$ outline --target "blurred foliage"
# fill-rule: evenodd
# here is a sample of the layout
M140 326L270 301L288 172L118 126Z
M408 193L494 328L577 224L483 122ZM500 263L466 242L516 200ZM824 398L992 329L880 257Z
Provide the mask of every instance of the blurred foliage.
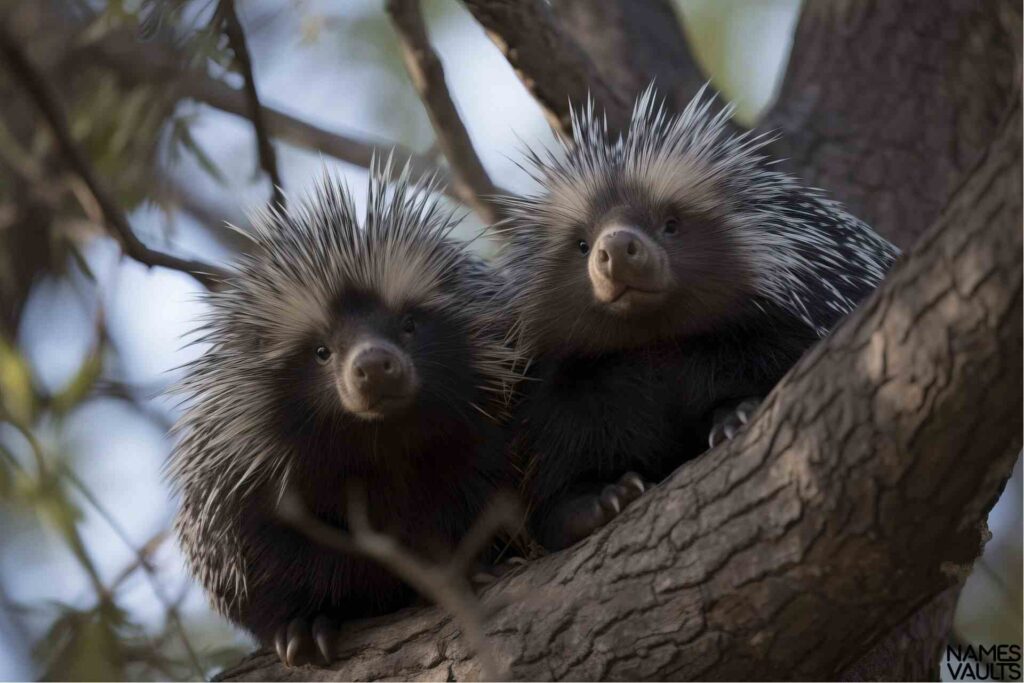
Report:
M67 278L92 311L101 311L102 293L81 250L101 233L99 212L79 180L67 174L30 103L0 69L0 207L15 207L0 215L0 281L5 324L0 325L0 518L6 531L0 538L0 549L24 533L63 550L85 578L88 593L73 601L24 602L0 589L0 634L8 644L22 643L35 664L35 675L45 680L207 679L215 670L237 660L248 648L208 612L186 621L180 605L195 588L189 584L172 592L154 558L169 536L166 528L138 547L75 471L86 468L65 435L67 422L95 401L114 397L165 430L172 416L152 406L150 391L137 392L118 379L117 349L111 342L101 313L95 313L93 344L61 387L47 388L34 369L18 332L20 315L36 284L54 278ZM200 108L161 83L133 83L105 67L84 62L79 51L118 32L138 33L143 21L151 39L171 40L189 60L227 73L232 60L210 19L210 2L110 3L25 2L0 4L0 19L17 28L34 61L44 67L64 101L71 132L126 211L151 203L170 213L178 208L162 194L157 168L169 169L187 157L215 183L226 182L217 162L197 141L192 129L200 120ZM131 552L132 562L106 579L96 559L104 546L86 535L86 510L106 523ZM137 575L143 576L163 616L155 622L128 605L138 589ZM26 191L45 208L46 221L18 221ZM71 40L58 40L49 28L68 30ZM42 249L28 252L24 247L28 240ZM25 556L26 572L34 559ZM201 635L202 648L192 644Z
M121 354L103 314L104 287L85 253L94 242L105 241L98 211L79 181L67 174L31 105L0 67L0 321L0 525L0 558L17 539L30 538L29 548L57 547L79 573L87 590L75 600L24 601L8 592L7 576L0 565L0 641L13 646L12 659L31 652L34 675L47 680L197 679L236 661L249 647L209 611L184 610L185 601L198 590L188 582L172 588L168 570L157 561L171 534L163 527L139 543L117 521L133 510L109 510L80 473L101 469L102 462L84 461L67 427L97 404L112 400L165 433L174 411L151 400L163 387L138 387L125 380ZM209 119L209 108L183 98L164 82L137 82L82 56L88 47L125 31L143 42L173 46L186 64L203 65L212 76L239 86L231 55L214 19L214 0L139 0L135 1L9 0L0 3L0 20L18 27L19 35L63 97L73 134L126 211L152 209L164 215L165 233L158 236L171 243L177 212L186 212L212 235L225 212L199 204L209 186L224 194L239 190L236 153L206 149L197 132ZM363 88L359 100L376 135L425 151L434 139L426 116L404 72L390 25L377 2L352 5L304 0L263 0L244 4L244 20L258 65L287 54L301 76L315 63L318 78L332 79L331 64L346 63ZM73 290L92 319L89 340L76 367L55 387L43 380L20 320L33 293L56 281ZM739 2L681 1L698 56L728 93L729 56L719 25L739 10ZM999 628L999 638L1011 638L998 623L1020 624L1020 592L1007 594L998 583L973 604L1010 607L1009 619L966 616L964 638L980 638L978 628ZM452 0L428 0L425 10L434 36L442 38L467 17ZM101 569L105 533L129 550L130 562L114 572ZM70 580L43 569L53 555L18 556L19 572L44 580ZM188 192L169 192L166 181L179 166L190 176ZM1019 586L1020 540L1001 546L1000 561L1017 562L1016 581ZM155 619L138 609L140 591L160 615ZM246 156L254 165L242 174L249 185L259 176L254 153ZM1019 509L1019 467L1014 492ZM86 523L98 518L102 531Z

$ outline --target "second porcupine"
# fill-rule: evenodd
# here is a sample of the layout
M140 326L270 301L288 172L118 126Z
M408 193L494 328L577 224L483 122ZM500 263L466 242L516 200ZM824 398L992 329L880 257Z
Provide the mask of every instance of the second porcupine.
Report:
M449 553L501 487L513 486L498 419L514 377L513 361L492 300L500 291L493 272L448 236L456 221L431 197L437 187L410 182L407 171L392 184L390 162L372 168L363 226L347 189L327 177L304 202L292 202L286 215L273 210L255 218L254 248L220 290L206 296L210 311L201 333L208 350L188 367L182 387L189 404L179 427L184 435L169 461L169 475L182 500L175 526L192 573L202 583L217 610L273 648L287 665L331 658L335 627L340 619L378 614L398 608L412 599L412 591L380 565L318 546L282 519L277 506L288 495L325 523L345 529L350 485L358 484L372 525L422 556Z
M495 230L505 245L504 268L513 288L520 348L536 357L533 379L513 421L518 431L514 447L526 466L525 490L535 537L550 550L567 546L601 526L644 491L645 481L661 479L686 459L734 433L795 361L877 286L899 252L835 202L776 169L763 152L770 139L750 134L729 135L730 106L712 115L712 100L700 94L677 116L667 115L651 88L637 102L628 131L614 138L591 106L573 113L573 139L556 152L529 152L526 166L543 190L534 196L505 198L510 217Z

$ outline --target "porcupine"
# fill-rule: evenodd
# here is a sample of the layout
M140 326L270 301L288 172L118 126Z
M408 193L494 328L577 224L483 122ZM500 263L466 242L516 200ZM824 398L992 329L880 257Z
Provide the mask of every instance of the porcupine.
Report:
M168 473L182 500L175 526L191 571L203 585L217 610L274 648L287 666L330 658L338 620L388 612L410 602L412 590L375 563L318 546L281 520L275 506L288 494L321 520L345 529L348 486L358 484L370 522L412 550L434 556L450 551L500 487L513 487L499 419L514 379L514 361L492 299L502 293L493 271L448 235L458 221L433 198L437 188L431 181L411 182L408 169L390 184L391 161L373 164L362 228L349 189L327 175L302 202L254 216L253 254L243 257L223 289L206 295L209 313L200 332L209 349L189 366L180 388L189 404L178 427L184 434L169 460Z
M519 345L536 359L528 389L512 421L518 430L514 448L527 471L524 484L534 536L550 550L569 545L606 523L644 490L647 481L661 479L680 464L734 433L786 371L882 280L899 251L835 202L777 169L764 153L770 137L727 130L732 107L711 113L712 100L700 92L678 116L667 115L651 87L638 99L627 131L614 137L591 104L573 113L573 139L554 152L527 151L525 168L542 188L536 195L504 198L509 217L494 230L504 243L504 269L513 288Z

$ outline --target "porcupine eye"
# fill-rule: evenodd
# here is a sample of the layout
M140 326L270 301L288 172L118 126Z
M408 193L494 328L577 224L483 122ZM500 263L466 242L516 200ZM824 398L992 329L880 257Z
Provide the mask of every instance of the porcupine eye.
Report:
M665 221L663 228L663 232L668 235L673 235L677 234L679 225L679 221L674 218L670 218Z
M319 363L323 364L327 362L330 358L332 354L331 350L327 346L321 345L316 348L315 353L317 359Z
M577 245L580 252L584 255L588 254L590 250L589 244L585 240L580 240Z
M402 321L402 329L403 333L407 335L411 335L415 332L416 328L416 322L411 314L405 316Z

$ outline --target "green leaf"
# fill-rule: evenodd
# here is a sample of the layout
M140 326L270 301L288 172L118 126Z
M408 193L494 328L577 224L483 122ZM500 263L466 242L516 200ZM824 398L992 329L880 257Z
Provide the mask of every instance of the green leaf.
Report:
M14 489L14 467L13 463L16 462L13 455L0 443L0 475L0 500L9 499Z
M67 239L65 245L73 260L79 269L86 277L90 281L94 283L97 282L96 276L76 243L72 239Z
M78 405L88 396L102 372L103 367L102 346L98 346L89 353L74 376L64 388L54 395L51 408L59 415L65 415Z
M123 667L119 657L117 636L112 623L98 611L88 612L70 612L59 618L41 643L52 643L55 647L50 653L48 665L42 676L42 680L104 680L108 681L123 680L124 676Z
M19 351L4 339L0 339L0 405L11 418L26 427L33 422L36 409L36 400L29 366Z
M192 154L192 155L203 170L220 185L226 185L226 179L222 172L213 160L206 153L193 137L187 125L183 121L180 126L176 121L175 130L176 136L182 147Z

